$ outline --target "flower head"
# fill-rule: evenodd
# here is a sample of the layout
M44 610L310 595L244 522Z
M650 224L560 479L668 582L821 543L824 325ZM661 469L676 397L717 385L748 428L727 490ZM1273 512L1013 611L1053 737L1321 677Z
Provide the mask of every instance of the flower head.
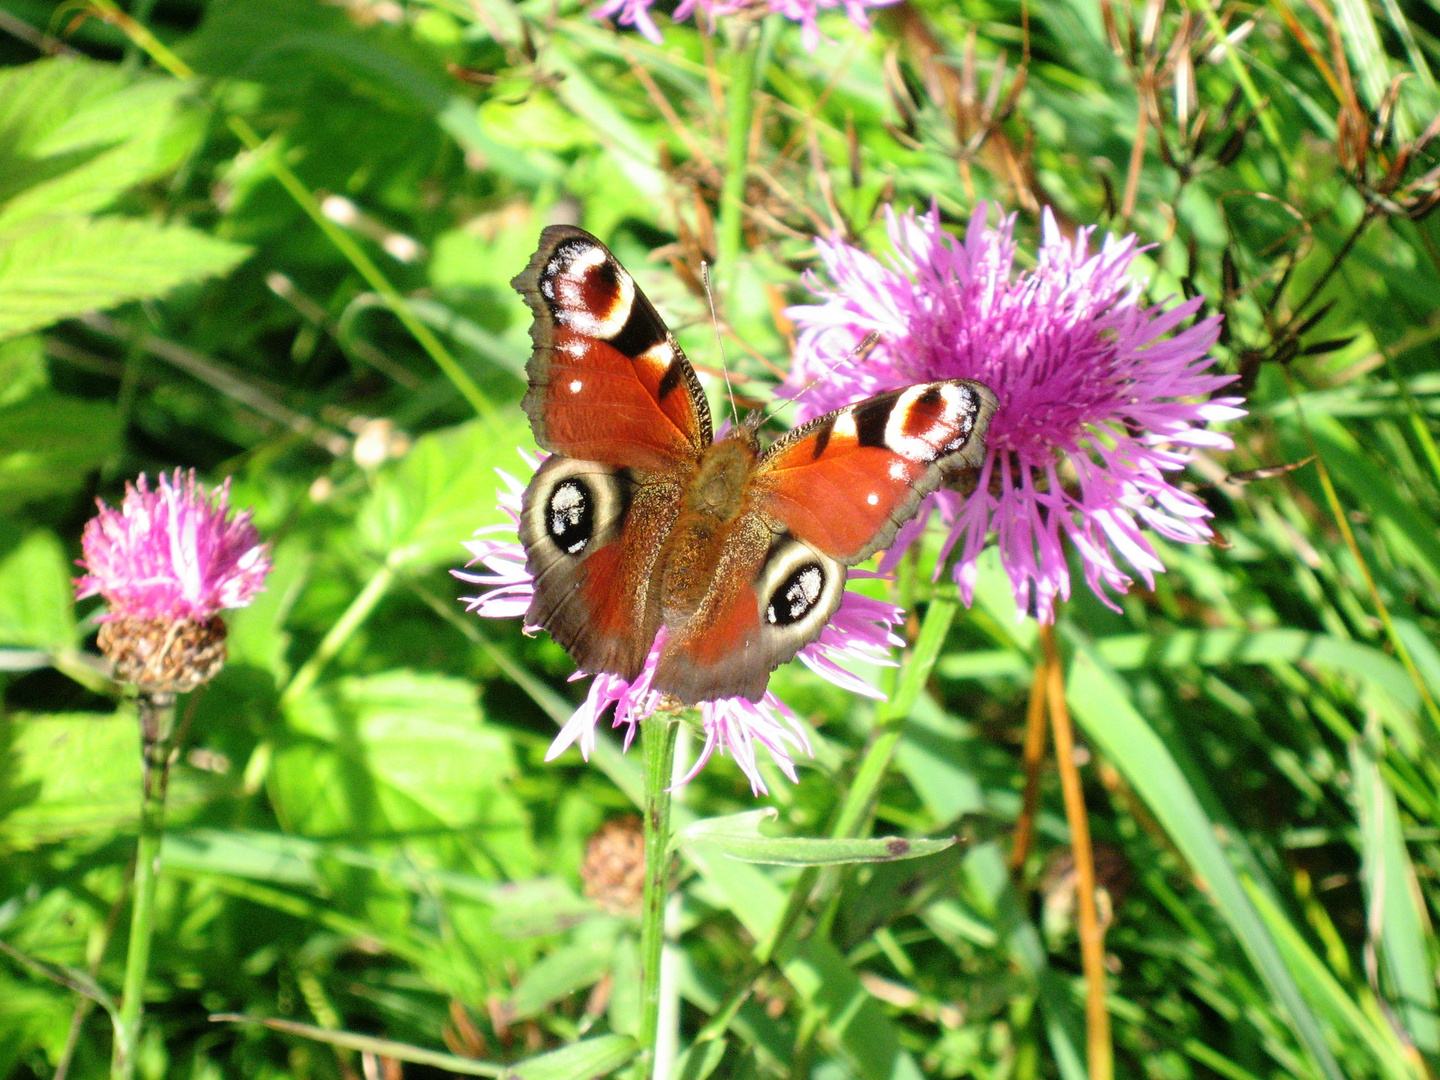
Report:
M671 16L673 22L681 22L698 11L706 24L713 27L716 19L763 7L801 24L803 44L807 51L813 52L822 40L816 19L821 10L843 6L852 23L864 31L870 29L866 8L895 2L895 0L681 0ZM656 0L607 0L593 13L598 17L614 16L621 25L633 25L650 41L660 45L662 37L649 12Z
M769 690L758 703L740 697L701 702L699 708L706 741L682 784L694 778L716 751L731 753L757 795L767 791L757 763L757 748L763 748L791 782L798 780L791 750L812 753L805 731L792 712ZM890 628L904 620L901 611L893 605L847 592L837 613L815 641L797 655L811 669L847 691L878 698L876 689L841 666L844 660L889 664L889 648L903 644ZM465 598L469 610L487 618L525 617L534 589L517 533L523 483L497 469L506 487L498 500L513 522L481 529L465 545L473 557L468 566L482 565L488 573L451 572L461 580L488 587L479 595ZM607 714L613 713L612 727L628 725L624 745L628 749L640 721L664 706L664 697L651 686L666 634L662 626L640 675L631 681L605 672L594 676L585 700L566 722L546 753L547 762L576 743L586 761L594 750L598 725Z
M82 538L84 576L75 580L77 600L100 594L110 606L105 621L130 616L151 619L188 619L203 623L223 609L245 607L260 589L272 565L246 510L229 519L228 479L213 495L197 484L193 470L188 475L176 470L172 477L159 476L158 489L152 492L144 475L127 488L119 511L98 500L99 513L87 523Z
M1014 273L1013 215L988 228L984 203L973 214L963 242L942 230L937 210L886 217L897 257L890 266L841 241L817 242L829 283L810 282L821 303L789 309L800 333L790 383L797 388L825 375L798 405L801 420L884 390L920 381L967 377L988 385L999 399L975 491L967 497L945 489L930 497L930 506L950 530L943 552L962 544L955 574L967 603L973 593L977 559L992 529L1021 610L1051 622L1056 598L1069 597L1070 578L1060 537L1067 537L1081 557L1087 583L1107 605L1132 582L1114 558L1118 552L1149 585L1163 565L1141 529L1144 524L1171 540L1196 543L1209 539L1208 510L1195 496L1176 487L1166 475L1182 468L1198 448L1229 449L1231 439L1202 425L1243 415L1240 398L1209 398L1235 377L1214 373L1208 353L1219 333L1219 316L1184 326L1204 301L1200 297L1172 306L1142 306L1140 285L1128 274L1137 250L1136 237L1106 237L1098 253L1089 253L1090 229L1066 240L1047 209L1043 217L1041 245L1034 269ZM880 343L862 363L842 364L847 352L870 331L879 331ZM917 537L930 514L923 512L902 531L888 558L892 559Z
M77 600L100 594L107 604L98 641L101 651L114 662L116 677L151 690L177 692L190 690L212 677L225 662L225 625L217 615L222 609L244 607L261 588L272 564L247 511L229 519L228 481L213 495L197 484L194 474L177 471L171 477L159 476L158 490L151 491L144 475L127 488L119 511L98 500L99 513L86 524L82 537L84 575L75 580Z

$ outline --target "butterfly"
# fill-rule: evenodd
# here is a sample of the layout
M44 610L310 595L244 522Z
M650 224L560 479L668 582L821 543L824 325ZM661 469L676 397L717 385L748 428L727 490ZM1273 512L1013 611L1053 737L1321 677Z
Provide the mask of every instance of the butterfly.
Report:
M953 475L978 470L996 398L984 385L959 378L890 390L802 424L762 450L757 412L715 441L707 401L696 373L656 310L604 244L581 228L559 225L546 228L526 269L511 281L534 313L525 410L546 457L522 496L519 531L535 590L525 624L544 627L583 671L637 679L663 630L652 688L688 704L734 696L760 701L772 671L818 637L841 603L847 569L889 545L926 496Z

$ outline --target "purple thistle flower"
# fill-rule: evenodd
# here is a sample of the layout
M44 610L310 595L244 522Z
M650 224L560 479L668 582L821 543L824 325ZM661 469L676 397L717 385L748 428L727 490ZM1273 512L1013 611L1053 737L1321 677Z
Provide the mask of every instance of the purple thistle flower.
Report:
M177 469L171 478L160 474L157 491L150 491L146 475L128 485L119 511L98 500L99 513L86 524L82 537L83 567L89 572L75 581L77 599L101 594L109 607L102 622L123 618L211 620L222 609L245 607L260 589L272 565L247 509L229 520L228 479L212 494L197 484L193 470L187 475Z
M682 22L698 11L705 23L712 28L718 18L762 8L802 24L802 44L807 51L814 52L821 40L817 19L819 11L843 6L852 23L862 30L869 31L870 25L865 8L896 2L893 0L682 0L671 16L672 22ZM662 42L662 37L649 12L656 0L606 0L594 13L598 17L613 17L622 25L633 25L649 40L657 45Z
M754 794L768 793L757 764L756 749L762 746L792 783L798 779L791 749L813 754L805 733L794 714L769 690L758 703L740 697L702 702L699 707L706 741L682 784L694 778L716 750L730 753L749 780ZM837 613L818 639L800 651L798 658L818 674L849 692L880 699L876 689L840 665L846 659L893 666L888 649L904 644L889 628L903 622L903 612L892 604L847 592ZM498 499L512 523L481 528L465 546L474 558L466 566L483 565L488 573L451 572L459 579L488 588L479 595L465 598L468 610L489 618L525 617L534 591L517 533L523 482L497 469L505 487ZM545 755L548 762L577 742L586 761L595 747L597 725L609 709L614 708L612 727L629 725L623 744L627 750L641 721L662 706L662 697L651 686L666 632L662 626L640 675L633 682L608 673L595 674L586 698L561 729Z
M886 214L896 258L890 266L840 240L816 242L830 283L810 281L821 303L790 308L799 332L790 381L792 397L813 379L820 379L798 404L800 421L882 391L916 382L963 377L986 383L999 398L976 488L968 497L942 488L928 502L949 531L941 557L962 544L954 575L968 604L973 594L979 555L992 529L1019 607L1053 622L1055 600L1070 596L1062 533L1080 553L1087 584L1110 608L1132 582L1114 558L1119 552L1149 586L1163 565L1141 529L1144 524L1170 540L1201 544L1211 536L1206 506L1167 478L1200 449L1229 450L1231 439L1202 425L1245 415L1240 397L1208 397L1236 377L1210 372L1221 319L1216 315L1184 328L1203 302L1202 296L1173 306L1140 306L1141 287L1128 274L1138 246L1135 236L1106 237L1098 253L1089 254L1089 228L1071 241L1062 236L1049 210L1043 214L1041 244L1035 268L1014 274L1013 215L990 229L984 202L976 208L963 241L942 230L937 208L925 216ZM930 515L923 507L885 556L888 566L918 537ZM879 344L861 363L843 364L846 354L870 331L880 332Z

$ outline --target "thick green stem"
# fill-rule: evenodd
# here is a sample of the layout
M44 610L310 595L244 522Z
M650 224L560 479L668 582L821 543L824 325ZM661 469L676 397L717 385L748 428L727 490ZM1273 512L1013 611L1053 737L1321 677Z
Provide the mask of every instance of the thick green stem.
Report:
M141 731L143 774L143 791L133 889L134 897L120 1013L112 1058L112 1080L132 1080L141 1027L144 989L148 972L168 775L169 755L175 715L175 694L141 690L137 702Z
M639 1075L642 1080L650 1080L653 1074L655 1041L658 1029L660 997L659 984L664 932L664 914L669 888L669 853L672 767L678 724L674 715L661 711L642 721L641 732L645 778L644 826L645 866L641 940L641 1015L639 1037L641 1052Z

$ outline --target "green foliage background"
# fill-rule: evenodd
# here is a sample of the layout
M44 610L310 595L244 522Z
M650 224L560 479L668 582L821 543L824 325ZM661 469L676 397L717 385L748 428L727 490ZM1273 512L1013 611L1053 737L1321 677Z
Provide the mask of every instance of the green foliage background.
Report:
M638 797L638 763L607 738L589 764L542 755L581 693L558 646L462 615L450 569L472 529L497 522L495 467L522 473L525 310L508 286L550 220L579 220L626 260L705 372L718 369L697 263L727 241L718 195L737 145L747 167L741 257L716 265L730 364L757 399L788 362L783 304L799 298L815 232L839 227L883 253L882 205L938 206L956 224L984 197L1016 212L1031 251L1043 202L1074 225L1139 233L1153 299L1198 290L1228 317L1220 358L1251 396L1232 456L1201 459L1184 477L1213 507L1223 545L1162 551L1171 572L1112 614L1081 589L1060 620L1071 706L1082 729L1092 829L1111 869L1110 986L1118 1073L1146 1077L1428 1077L1440 1064L1436 984L1440 782L1440 457L1434 439L1440 403L1440 231L1427 210L1438 154L1415 143L1435 115L1440 9L1430 0L1140 4L921 0L878 11L872 36L827 16L825 45L807 54L792 23L766 22L755 98L727 104L735 24L711 38L662 18L663 48L595 22L570 0L137 0L130 10L196 74L180 80L77 4L0 0L0 864L0 1077L103 1076L110 1025L73 985L118 989L140 776L134 713L93 656L93 607L70 602L80 526L137 473L192 466L254 510L277 564L266 594L231 620L230 666L184 705L140 1073L148 1077L359 1077L361 1056L209 1014L279 1017L507 1063L637 1024L636 925L581 898L578 872L588 835ZM973 605L949 625L902 733L872 824L878 834L941 836L977 813L1001 836L968 852L822 875L799 943L763 969L723 1035L681 1058L691 1077L1082 1077L1084 988L1066 901L1066 827L1052 770L1044 775L1037 847L1018 885L1004 867L1023 782L1018 746L1038 644L992 561ZM683 846L673 918L681 1050L694 1040L785 906L796 871L735 862L696 842ZM794 668L773 683L815 734L797 786L770 770L778 833L823 836L875 724L875 709ZM290 174L324 206L458 363L460 390L281 181ZM685 821L756 806L734 763L716 760L681 796ZM926 619L934 554L904 567L894 595ZM580 1077L608 1066L603 1043L596 1057L523 1074ZM751 139L726 141L727 113L755 120Z

